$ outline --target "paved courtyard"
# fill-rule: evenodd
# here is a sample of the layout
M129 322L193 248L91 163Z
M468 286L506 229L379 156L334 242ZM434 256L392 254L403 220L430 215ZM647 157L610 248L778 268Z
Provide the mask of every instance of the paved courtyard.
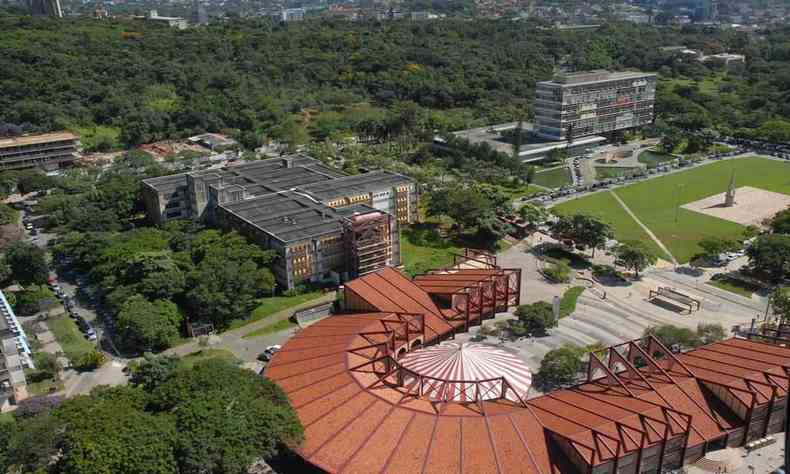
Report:
M609 346L641 337L648 327L668 324L695 329L699 323L720 323L728 331L737 325L748 325L751 320L765 310L765 301L758 297L750 299L705 284L710 273L695 276L675 271L671 266L647 271L640 281L624 286L597 286L597 291L585 290L579 298L575 313L560 320L558 327L552 329L549 336L504 342L504 346L518 353L534 372L538 371L543 355L565 344L584 346L599 343ZM541 264L529 251L530 245L544 243L549 239L545 236L523 241L498 255L498 264L503 267L522 268L521 304L551 300L573 286L587 286L588 282L581 278L589 277L589 272L576 272L570 284L551 284L538 272ZM701 301L701 309L691 314L671 310L648 301L649 292L659 286L669 286ZM511 313L503 313L486 322L486 326L493 326L496 322L514 318ZM612 257L598 250L594 262L612 264ZM457 340L466 341L477 333L479 328L473 328L471 333L456 336ZM487 337L486 343L500 344L497 338ZM540 394L533 391L531 397Z
M726 192L710 196L681 206L686 209L744 225L760 225L762 221L772 216L790 206L790 195L765 190L747 186L736 188L735 197L736 204L731 207L724 206Z

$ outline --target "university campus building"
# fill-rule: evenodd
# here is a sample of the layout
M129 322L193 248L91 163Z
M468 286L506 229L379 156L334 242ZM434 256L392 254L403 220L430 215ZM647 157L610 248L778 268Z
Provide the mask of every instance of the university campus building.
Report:
M79 145L79 137L69 132L59 132L35 135L31 135L7 138L0 138L0 170L22 169L27 168L40 167L46 170L53 170L70 166L76 158L77 149Z
M418 195L417 185L410 178L394 173L378 170L356 175L347 175L305 155L291 155L285 157L268 159L225 168L178 174L145 180L143 194L149 218L159 224L175 219L198 219L217 226L238 231L263 247L278 252L273 269L280 287L289 289L304 281L345 281L389 265L400 265L399 225L416 222Z
M535 112L535 132L542 137L554 140L574 140L588 136L606 134L650 124L653 120L657 78L656 74L637 72L610 72L603 70L561 74L553 80L536 83Z
M790 348L736 337L675 355L652 336L591 353L585 382L529 399L531 377L525 363L508 349L486 344L453 342L454 336L519 303L521 271L498 267L494 256L466 252L453 267L410 278L387 267L344 284L344 310L298 331L271 360L264 374L283 388L305 428L305 439L295 450L310 464L330 473L504 473L565 474L666 473L698 461L711 451L752 443L784 429L790 369Z

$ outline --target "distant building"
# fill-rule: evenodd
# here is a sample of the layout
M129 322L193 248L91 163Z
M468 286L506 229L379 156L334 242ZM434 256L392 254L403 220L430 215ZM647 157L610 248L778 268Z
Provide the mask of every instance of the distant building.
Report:
M168 26L184 30L188 27L188 23L186 19L179 17L173 17L159 16L157 10L151 10L147 19L149 21L167 24Z
M203 4L196 0L193 3L192 22L197 25L203 25L208 24L208 16L206 8Z
M615 132L650 124L654 118L654 105L657 78L655 74L638 72L610 72L602 70L562 74L551 81L538 82L536 88L535 111L535 132L540 136L554 140L574 140L578 138Z
M0 405L5 406L12 397L16 403L28 397L24 369L33 367L30 350L25 333L4 294L0 290L0 350L3 354L0 358Z
M549 139L535 135L533 123L525 122L521 126L525 137L519 148L518 156L521 161L526 163L546 160L554 150L566 151L570 155L578 155L587 152L589 148L606 143L606 138L599 136L590 136L578 139L570 143L566 140L559 140ZM517 122L505 123L453 132L453 135L459 139L468 141L472 145L484 143L494 150L509 156L514 154L514 144L512 138L507 137L508 132L513 132L518 126ZM434 148L440 150L448 150L454 147L440 136L436 136L433 143Z
M400 265L399 225L416 222L418 200L417 185L408 177L384 171L375 171L351 176L327 167L317 160L304 155L292 155L284 157L268 159L225 168L180 174L145 180L143 194L149 218L156 224L179 218L199 219L224 228L236 230L265 248L275 250L278 256L273 271L279 284L288 290L303 281L344 281L388 265Z
M58 132L7 138L0 138L0 170L17 169L39 167L50 170L66 167L74 161L79 143L79 137L69 132Z
M703 62L714 62L718 61L723 63L727 67L737 64L744 64L746 60L746 56L738 54L721 53L719 54L710 55L704 56L699 56L699 60Z
M29 5L32 16L47 16L61 18L63 17L63 13L60 0L29 0Z
M275 19L284 22L303 21L306 13L305 9L301 8L296 8L292 9L284 9L279 12L274 14Z
M207 133L187 138L190 142L198 144L213 151L221 151L230 148L236 147L239 143L234 140L223 135L214 133Z

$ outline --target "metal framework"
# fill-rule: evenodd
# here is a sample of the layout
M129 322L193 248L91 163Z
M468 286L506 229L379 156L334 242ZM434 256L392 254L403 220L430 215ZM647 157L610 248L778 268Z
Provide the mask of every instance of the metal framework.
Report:
M383 212L374 212L366 214L356 215L344 221L344 238L348 256L346 269L351 277L358 277L374 271L387 265L391 252L392 243L390 221L390 215Z
M497 312L506 311L508 307L520 305L521 283L521 269L485 269L441 270L415 276L414 282L433 297L448 299L455 314L445 316L448 321L463 321L465 331L472 325L480 324L483 320L493 318Z

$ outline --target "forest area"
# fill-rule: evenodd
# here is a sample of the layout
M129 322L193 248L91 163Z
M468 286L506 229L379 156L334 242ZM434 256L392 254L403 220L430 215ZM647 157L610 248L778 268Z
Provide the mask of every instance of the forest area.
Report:
M777 120L780 130L790 119L790 29L768 32L761 36L703 27L668 28L612 23L590 32L547 29L528 22L447 19L433 22L338 22L319 20L281 26L266 20L238 20L180 31L138 21L75 19L60 21L9 16L0 18L0 86L5 92L0 99L0 132L70 129L82 133L96 150L126 147L170 137L180 137L205 131L228 131L250 148L272 139L299 145L356 136L384 143L405 135L409 142L423 142L434 133L530 117L535 81L549 79L557 69L630 68L658 72L662 80L657 103L659 119L684 128L714 128L727 133L760 134L761 125ZM726 72L721 65L680 59L660 51L659 47L679 44L709 54L723 52L745 54L748 62L742 70Z

